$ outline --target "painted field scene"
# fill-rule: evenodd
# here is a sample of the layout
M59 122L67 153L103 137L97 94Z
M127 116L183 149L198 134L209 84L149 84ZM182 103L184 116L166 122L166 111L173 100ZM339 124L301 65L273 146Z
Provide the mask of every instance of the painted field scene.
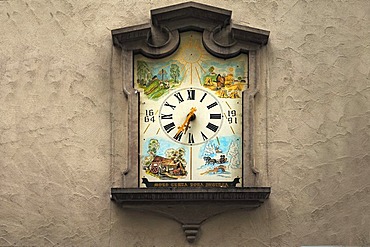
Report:
M181 84L183 78L183 74L178 63L174 61L170 61L160 64L142 60L138 60L136 66L137 78L136 82L138 87L144 89L144 93L151 99L157 99L166 94L170 88L175 88Z

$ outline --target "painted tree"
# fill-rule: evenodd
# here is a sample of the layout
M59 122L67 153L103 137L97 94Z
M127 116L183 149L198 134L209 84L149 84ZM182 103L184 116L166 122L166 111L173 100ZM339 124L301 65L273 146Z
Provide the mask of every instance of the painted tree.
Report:
M176 64L171 64L170 69L170 75L171 77L174 81L176 83L180 75L180 70L178 65Z
M215 69L214 66L211 66L208 71L211 73L209 74L213 74Z
M137 63L137 76L139 80L140 83L142 84L147 77L147 74L151 72L150 71L148 64L144 61L138 60Z
M157 139L152 139L149 141L147 153L150 155L146 156L143 163L144 163L144 167L148 167L154 159L159 149L160 145Z
M146 75L146 81L150 81L152 78L152 73L149 71Z
M236 142L232 142L229 147L229 149L227 155L228 156L230 157L229 164L229 168L235 168L233 169L240 168L239 151L239 150L238 146Z
M211 157L216 154L216 148L214 144L210 141L211 142L208 142L204 150L203 156L211 156Z
M181 170L182 171L182 175L186 175L186 170L185 170L187 163L184 156L185 156L185 149L181 148L179 148L176 150L172 148L171 148L166 151L166 157L173 160L175 164L177 164Z
M148 150L147 152L151 155L156 155L157 152L160 146L159 141L155 139L151 139L149 142L148 146Z

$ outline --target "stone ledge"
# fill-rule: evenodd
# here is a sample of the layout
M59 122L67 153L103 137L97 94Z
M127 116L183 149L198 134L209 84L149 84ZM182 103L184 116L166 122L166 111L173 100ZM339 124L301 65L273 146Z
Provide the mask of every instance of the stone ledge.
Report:
M168 203L201 202L223 202L227 203L234 202L245 203L252 202L262 204L269 196L271 189L270 187L259 187L213 188L195 187L197 188L185 188L177 187L175 188L112 188L111 191L112 200L120 204L149 202L154 203Z
M171 218L177 221L181 224L188 242L193 243L196 239L197 235L201 225L204 221L211 217L228 211L232 211L240 209L250 210L258 207L264 203L269 197L271 191L271 187L247 187L225 188L207 188L203 187L187 188L175 187L177 188L111 188L111 199L121 207L126 208L143 211L151 211Z

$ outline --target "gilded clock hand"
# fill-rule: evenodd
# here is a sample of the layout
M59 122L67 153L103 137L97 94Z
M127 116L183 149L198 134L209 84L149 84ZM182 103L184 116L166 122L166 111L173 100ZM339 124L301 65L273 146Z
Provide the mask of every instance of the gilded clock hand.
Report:
M190 123L190 118L189 120L185 126L184 133L186 133L189 127Z
M186 133L189 127L191 121L195 120L195 116L196 118L194 111L195 113L196 109L195 107L194 110L190 112L187 116L189 118L185 126L185 127L184 133Z
M198 110L194 107L192 107L188 115L187 116L186 122L185 126L184 133L186 133L189 127L190 123L191 120L192 122L195 118L195 111Z
M194 120L194 118L195 114L194 114L197 109L194 107L193 106L190 110L190 111L187 116L184 122L181 126L178 127L178 130L176 134L175 133L175 138L176 138L182 133L186 133L186 131L187 131L189 127L190 121Z

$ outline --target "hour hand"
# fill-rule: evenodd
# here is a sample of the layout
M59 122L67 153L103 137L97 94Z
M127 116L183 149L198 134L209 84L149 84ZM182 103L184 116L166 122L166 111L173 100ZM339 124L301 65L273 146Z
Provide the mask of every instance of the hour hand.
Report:
M188 129L190 124L190 119L185 126L184 133L186 133Z
M178 130L175 136L176 140L179 136L181 139L182 134L187 132L185 131L187 131L189 127L190 121L193 121L195 118L195 114L196 108L194 107L192 107L187 115L187 116L184 122L181 126L178 127Z
M189 127L190 123L190 121L193 121L194 120L196 116L195 115L196 108L194 107L192 107L186 118L185 122L184 123L184 133L186 133Z

